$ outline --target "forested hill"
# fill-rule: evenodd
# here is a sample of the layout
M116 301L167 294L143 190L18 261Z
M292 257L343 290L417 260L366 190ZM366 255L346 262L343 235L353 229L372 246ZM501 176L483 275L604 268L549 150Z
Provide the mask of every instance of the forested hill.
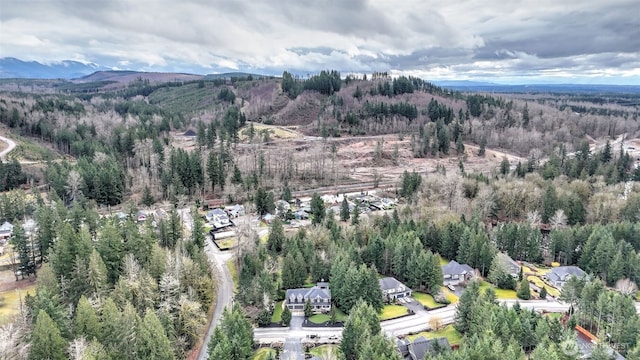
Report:
M298 133L326 138L341 138L398 134L398 138L407 140L406 154L411 157L441 159L456 156L463 163L465 145L477 145L482 156L485 148L502 149L521 158L518 176L537 170L548 157L552 159L544 168L547 179L566 174L576 179L584 170L588 175L607 174L607 181L614 183L631 178L633 159L614 148L609 150L605 162L602 156L591 154L589 144L605 137L634 139L640 137L638 96L631 94L598 96L579 94L550 95L462 93L442 88L422 79L376 73L364 77L344 76L334 70L301 79L285 71L281 78L258 77L251 74L231 74L214 78L181 78L176 74L151 74L121 73L118 81L108 73L97 73L80 81L0 80L0 123L25 141L35 141L75 161L84 195L101 203L113 205L121 202L125 193L140 194L146 186L166 199L171 192L191 196L206 185L214 192L232 180L250 189L264 184L267 178L285 183L295 180L329 182L326 169L331 158L334 174L336 157L323 147L318 154L305 154L302 163L273 154L273 164L269 152L249 154L237 149L237 143L269 142L269 135L253 127L262 124L295 126ZM72 165L53 163L45 170L44 179L63 197ZM196 133L196 144L203 153L194 153L174 147L173 138L189 128ZM577 161L565 161L567 154L581 153ZM22 153L34 148L26 145L19 148ZM50 155L26 160L50 160ZM208 176L208 184L204 184L204 171Z

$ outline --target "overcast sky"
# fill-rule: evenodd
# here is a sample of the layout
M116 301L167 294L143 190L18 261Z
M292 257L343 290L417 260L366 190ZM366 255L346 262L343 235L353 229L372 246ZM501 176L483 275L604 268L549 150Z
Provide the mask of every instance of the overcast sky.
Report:
M345 0L249 0L243 1L199 0L0 0L0 56L47 62L71 59L122 69L208 73L234 71L279 74L285 69L302 73L337 68L341 73L383 71L413 75L432 80L464 79L514 83L551 82L640 84L640 0L389 0L385 1Z

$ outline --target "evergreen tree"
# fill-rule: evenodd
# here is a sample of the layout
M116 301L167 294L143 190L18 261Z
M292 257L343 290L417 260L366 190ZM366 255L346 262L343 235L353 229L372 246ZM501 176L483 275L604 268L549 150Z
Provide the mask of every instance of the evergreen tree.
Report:
M271 225L267 240L267 248L271 251L278 253L282 252L282 247L286 239L282 222L277 216L272 222Z
M541 288L539 295L541 300L542 299L546 299L548 294L547 291L546 287L542 287L542 290Z
M485 147L486 149L487 140L485 136L483 136L480 141L479 147L478 156L483 157L484 157L486 151Z
M199 216L196 207L191 210L192 215L194 213L191 237L192 242L201 250L204 248L206 239L204 223L203 219Z
M63 360L67 359L66 352L66 342L62 336L59 329L49 316L44 310L40 310L37 316L35 326L31 335L31 350L29 354L29 360Z
M96 312L88 301L85 296L81 296L77 306L75 316L73 320L73 334L77 337L83 336L89 340L100 338L101 326Z
M141 359L160 360L169 360L175 358L172 348L172 346L160 321L154 311L147 309L144 318L139 324L137 334L137 357Z
M351 217L351 223L352 225L356 225L359 224L359 215L360 213L359 206L354 206Z
M345 222L349 219L350 215L349 206L348 201L346 195L343 195L343 200L341 205L340 218L341 221Z
M527 279L522 279L522 280L518 289L517 294L518 298L525 300L529 300L531 296L529 283Z
M454 327L463 334L468 332L473 322L473 320L476 315L479 306L480 292L480 287L478 281L472 281L468 287L466 288L461 297L456 310Z
M321 224L324 219L326 213L325 206L324 202L320 196L320 195L314 192L312 198L310 206L311 208L312 224Z
M353 308L346 321L344 326L342 342L340 347L346 360L353 360L358 359L360 350L366 348L372 336L379 335L381 330L380 324L376 310L364 301L359 301Z
M550 219L554 216L555 213L558 208L558 201L555 189L552 185L548 185L546 189L543 198L542 211L541 215L543 223L548 224Z
M141 200L144 205L148 207L152 206L155 202L155 200L152 194L151 195L151 191L148 186L145 186L143 192L142 196L142 200Z
M285 326L285 327L290 325L291 320L292 316L291 312L288 307L285 306L282 313L282 325Z

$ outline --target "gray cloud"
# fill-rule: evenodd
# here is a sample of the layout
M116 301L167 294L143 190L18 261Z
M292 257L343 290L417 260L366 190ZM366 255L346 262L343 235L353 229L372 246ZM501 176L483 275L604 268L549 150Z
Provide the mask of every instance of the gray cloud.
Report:
M615 0L604 2L597 0L515 0L507 2L488 2L484 0L464 0L453 2L447 0L390 2L386 1L296 0L243 2L227 0L189 0L177 2L168 0L3 0L0 15L0 55L40 61L70 59L95 62L105 66L162 71L191 71L201 73L235 70L247 70L279 73L284 69L306 72L335 68L345 72L389 71L416 75L432 79L446 78L506 80L526 78L550 79L582 77L627 82L640 78L640 3L636 0Z

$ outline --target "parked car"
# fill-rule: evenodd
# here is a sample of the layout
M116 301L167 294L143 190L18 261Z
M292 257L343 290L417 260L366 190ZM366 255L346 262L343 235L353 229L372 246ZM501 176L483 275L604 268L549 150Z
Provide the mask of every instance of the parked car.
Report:
M447 285L448 289L452 291L455 291L455 287L452 285Z
M338 336L334 335L332 335L327 338L330 340L338 340Z

